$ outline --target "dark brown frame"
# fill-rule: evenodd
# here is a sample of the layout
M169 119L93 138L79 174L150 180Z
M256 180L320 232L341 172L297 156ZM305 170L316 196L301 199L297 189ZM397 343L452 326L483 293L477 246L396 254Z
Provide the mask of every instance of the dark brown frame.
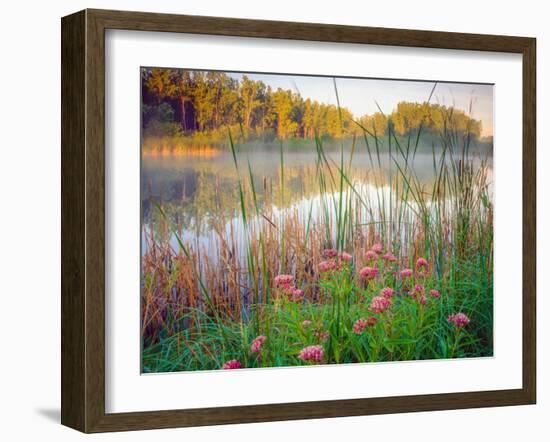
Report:
M62 331L62 423L84 432L98 432L331 417L528 404L536 402L536 95L536 42L534 38L316 24L98 10L85 10L62 18ZM521 389L292 403L110 414L105 414L105 306L104 302L105 202L105 121L104 46L106 29L153 31L367 44L516 53L523 56L523 374L523 384Z

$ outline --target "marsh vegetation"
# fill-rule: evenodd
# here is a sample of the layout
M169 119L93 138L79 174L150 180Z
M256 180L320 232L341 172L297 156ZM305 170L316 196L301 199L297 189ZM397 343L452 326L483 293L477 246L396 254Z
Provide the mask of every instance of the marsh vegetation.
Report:
M289 91L274 91L244 77L238 80L212 73L166 70L143 70L144 107L142 150L142 273L141 312L143 372L222 369L491 356L493 347L493 315L492 140L480 138L481 123L452 107L432 105L430 100L396 108L392 113L357 117L343 107L318 103ZM201 81L211 81L205 107L192 96ZM290 97L289 112L268 111L281 100L276 94ZM184 99L168 86L184 78ZM308 106L323 116L308 126Z

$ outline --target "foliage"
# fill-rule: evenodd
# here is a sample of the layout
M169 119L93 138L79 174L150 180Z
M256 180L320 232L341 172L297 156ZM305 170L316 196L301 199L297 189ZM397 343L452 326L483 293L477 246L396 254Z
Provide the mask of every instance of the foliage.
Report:
M182 240L180 220L158 203L154 204L158 235L151 230L143 230L147 247L142 259L142 313L143 371L148 372L364 362L491 356L493 352L493 211L488 168L484 158L471 158L470 139L446 124L432 153L435 180L428 184L419 179L412 164L421 137L408 136L404 145L394 125L387 127L388 151L380 152L381 138L365 127L361 144L371 160L370 170L379 170L383 161L391 163L395 173L378 180L374 193L351 173L353 158L344 162L343 149L338 162L329 159L322 138L315 136L316 161L315 180L321 210L304 220L291 210L273 211L273 206L287 207L285 153L280 146L280 183L277 189L256 183L250 166L242 168L231 130L228 135L238 181L229 194L212 188L208 198L225 206L223 198L236 200L244 232L227 231L225 223L214 220L211 229L220 239L209 252L195 242ZM282 118L288 115L288 94L280 94ZM169 239L177 238L177 248Z
M316 136L335 139L353 136L362 136L365 129L372 135L381 136L387 134L391 125L394 134L403 136L423 130L438 133L449 130L479 139L481 131L481 122L473 119L461 110L427 102L421 103L400 102L389 116L377 111L374 115L355 116L348 109L302 97L299 92L279 88L275 90L261 80L252 80L244 74L239 81L224 72L179 70L175 69L143 68L142 73L142 91L143 113L142 124L145 135L157 135L158 122L171 122L179 124L182 134L194 141L204 143L226 141L227 127L235 128L234 133L244 140L274 138L282 140L297 138L314 140ZM173 112L165 112L168 105Z
M213 317L192 309L181 320L200 321L200 332L188 327L176 334L160 336L158 342L144 349L143 364L145 372L221 369L226 361L235 360L244 368L364 362L397 361L488 356L492 355L492 343L487 340L492 328L491 302L487 296L479 296L479 293L489 293L493 287L476 287L476 282L485 280L479 268L469 275L472 285L448 284L431 274L420 275L416 272L414 278L396 278L392 273L397 267L384 262L380 254L376 261L381 276L365 283L357 274L354 262L342 263L337 269L321 275L319 285L324 297L322 302L296 301L289 298L283 289L276 289L272 303L256 306L250 313L253 318L246 322L223 321L222 326L228 338L225 342ZM397 288L387 299L391 306L381 312L373 312L372 303L389 285ZM300 352L311 345L321 347L322 359L313 361L299 360ZM461 328L449 320L454 313L467 311L473 323ZM264 338L260 351L251 351L253 340L260 335ZM438 287L437 296L430 294L430 287ZM422 293L415 294L415 286L421 286Z

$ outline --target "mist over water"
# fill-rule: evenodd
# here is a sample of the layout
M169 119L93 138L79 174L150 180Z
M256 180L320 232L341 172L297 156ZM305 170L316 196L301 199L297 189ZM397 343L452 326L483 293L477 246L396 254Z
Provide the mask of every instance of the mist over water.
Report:
M250 175L251 170L258 205L262 214L259 218L255 216L253 208L248 206L250 223L260 226L267 222L274 222L282 216L292 213L304 224L310 220L313 225L321 219L323 205L321 195L329 200L337 197L339 181L339 168L342 163L355 190L350 189L348 183L344 183L345 191L362 195L363 201L357 200L354 204L364 205L365 200L372 212L391 211L391 206L380 208L380 200L387 202L402 194L404 184L399 169L412 174L425 188L426 195L431 194L441 163L442 149L420 146L416 153L410 148L407 159L404 148L398 150L394 145L391 155L388 146L382 146L378 156L373 149L369 152L364 145L348 143L342 149L337 146L328 147L324 152L332 170L327 179L327 189L322 192L319 186L317 162L319 158L315 145L295 147L283 146L281 159L281 147L254 145L238 148L236 152L238 173L230 148L193 149L175 154L144 154L142 158L142 206L143 236L156 231L153 200L170 207L169 214L182 239L205 251L218 249L220 235L233 235L244 239L245 235L238 190L239 176L245 193L252 194ZM478 165L485 160L488 166L488 173L492 173L492 156L490 148L473 146L466 159ZM176 239L171 237L170 242L176 251L178 247ZM146 250L147 242L142 240L142 253ZM411 200L408 204L413 212L415 203ZM335 215L333 210L329 215L332 219ZM363 207L366 219L368 210ZM451 157L447 154L447 164Z

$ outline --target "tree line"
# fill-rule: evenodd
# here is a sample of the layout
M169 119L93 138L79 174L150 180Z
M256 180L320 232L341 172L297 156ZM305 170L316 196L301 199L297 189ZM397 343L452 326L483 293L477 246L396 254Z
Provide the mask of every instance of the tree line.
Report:
M268 137L283 139L296 138L311 139L316 136L336 138L362 134L364 130L377 135L384 135L390 128L400 135L407 135L421 128L434 132L451 130L479 138L481 133L481 121L470 118L464 111L451 107L428 103L400 102L390 115L379 112L370 115L354 116L349 109L303 97L297 92L280 88L275 89L259 80L254 80L244 75L239 80L222 72L169 69L144 69L142 71L142 129L146 135L171 135L218 134L222 128L232 128L238 126L241 131L249 136Z

